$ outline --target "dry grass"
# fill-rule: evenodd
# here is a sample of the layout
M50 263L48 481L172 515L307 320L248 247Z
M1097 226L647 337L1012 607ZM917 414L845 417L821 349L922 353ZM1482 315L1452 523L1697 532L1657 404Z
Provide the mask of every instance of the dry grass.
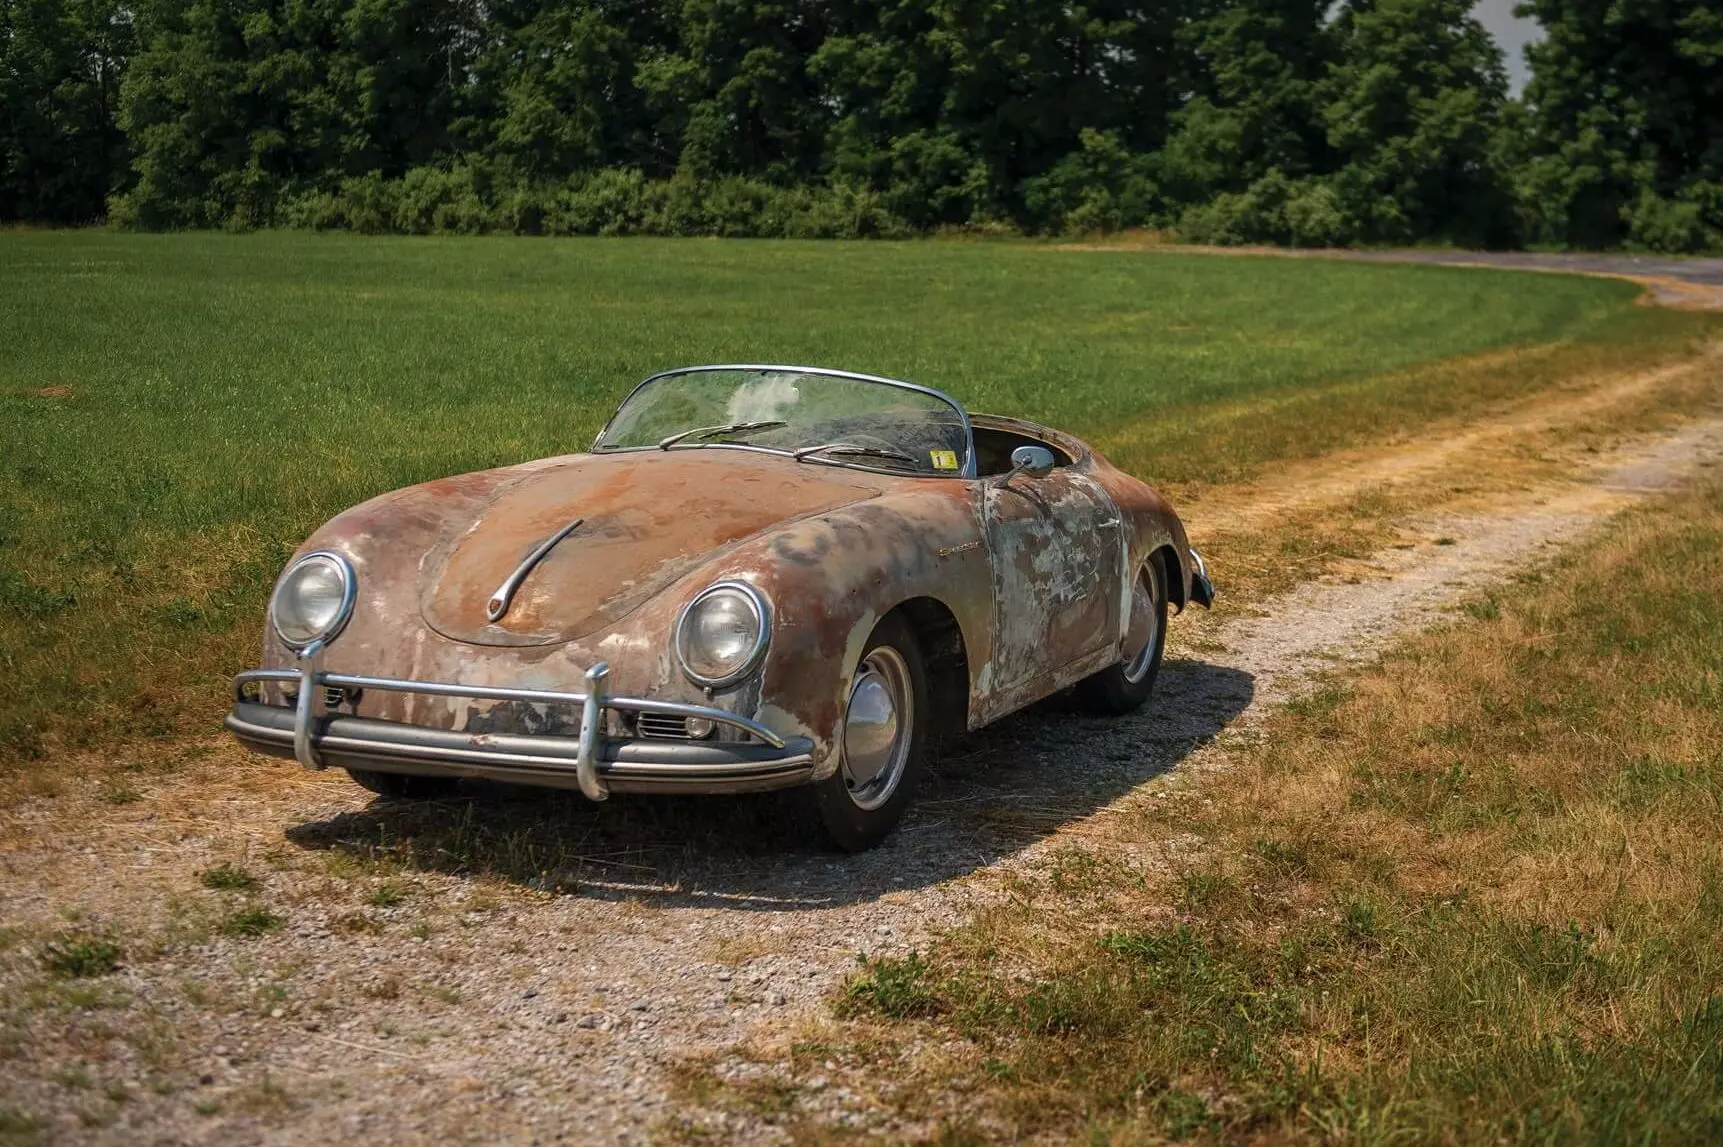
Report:
M835 1039L859 1062L851 1077L894 1079L870 1098L907 1126L944 1127L948 1137L1087 1134L1094 1142L1139 1142L1161 1137L1370 1140L1714 1141L1723 1130L1723 843L1715 829L1723 809L1723 487L1633 513L1609 541L1468 610L1454 626L1408 641L1373 671L1324 689L1278 716L1235 769L1128 807L923 958L876 962L848 986ZM1127 868L1121 858L1148 851L1159 863Z
M1323 575L1350 576L1359 560L1390 546L1429 542L1408 519L1442 513L1490 512L1505 498L1560 484L1633 437L1664 430L1723 401L1723 353L1716 344L1680 343L1662 347L1638 364L1592 347L1534 351L1435 366L1400 380L1407 389L1485 387L1501 372L1531 372L1507 390L1534 389L1528 397L1483 405L1371 446L1335 451L1316 459L1254 468L1251 477L1223 486L1188 483L1171 488L1199 546L1224 575L1223 612ZM1541 372L1571 371L1559 382ZM1530 376L1542 376L1541 388L1531 388Z

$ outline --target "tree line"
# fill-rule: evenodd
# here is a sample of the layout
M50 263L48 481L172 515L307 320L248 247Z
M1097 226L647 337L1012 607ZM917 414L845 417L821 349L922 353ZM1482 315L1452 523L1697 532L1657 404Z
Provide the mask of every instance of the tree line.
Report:
M1460 0L650 0L0 0L0 220L151 228L287 226L371 231L886 236L953 227L1055 234L1160 226L1197 241L1326 244L1444 241L1471 246L1559 245L1685 251L1723 246L1723 0L1524 0L1548 34L1529 54L1533 77L1521 99L1509 98L1501 51Z

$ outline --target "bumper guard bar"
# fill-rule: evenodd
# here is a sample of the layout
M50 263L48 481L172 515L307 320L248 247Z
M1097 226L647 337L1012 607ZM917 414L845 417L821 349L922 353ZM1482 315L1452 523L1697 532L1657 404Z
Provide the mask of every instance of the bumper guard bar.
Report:
M612 695L606 691L610 669L603 661L585 671L586 692L578 693L396 679L323 672L319 667L321 648L315 643L301 653L298 668L249 670L234 677L235 700L243 702L247 684L269 682L297 684L298 692L294 708L292 741L294 758L307 769L324 769L315 734L316 721L322 716L324 687L413 693L437 696L580 706L582 716L575 764L578 787L590 800L603 801L610 791L599 770L599 750L605 709L699 719L739 730L777 750L786 749L785 739L760 723L723 709L677 702Z

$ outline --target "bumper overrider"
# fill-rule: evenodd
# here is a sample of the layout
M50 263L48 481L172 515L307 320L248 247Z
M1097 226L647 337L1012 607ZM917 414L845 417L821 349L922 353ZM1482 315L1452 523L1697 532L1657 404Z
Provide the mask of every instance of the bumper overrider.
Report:
M1196 549L1187 547L1192 569L1190 598L1205 608L1212 607L1215 597L1215 591L1206 562Z
M314 653L295 668L251 670L235 677L235 706L224 723L240 742L255 751L296 759L308 769L339 767L408 774L471 777L579 790L591 800L604 800L610 792L730 793L789 787L810 780L814 763L811 739L783 736L750 719L720 708L609 694L607 663L597 664L585 672L586 692L571 693L348 675L320 671ZM374 690L571 708L580 713L579 736L457 731L325 711L325 690ZM686 741L609 736L607 713L657 714L709 722L745 739ZM292 706L265 704L258 686L271 681L297 690Z

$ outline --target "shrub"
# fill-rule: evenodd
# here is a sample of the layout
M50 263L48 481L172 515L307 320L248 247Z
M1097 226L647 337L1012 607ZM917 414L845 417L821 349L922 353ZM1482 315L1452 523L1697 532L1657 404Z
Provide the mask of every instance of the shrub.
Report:
M1723 244L1723 237L1711 232L1705 225L1702 208L1698 202L1668 199L1646 190L1635 203L1624 211L1631 243L1652 251L1668 253L1688 253Z
M110 939L99 935L68 933L60 936L44 945L40 958L42 966L51 974L71 978L89 978L109 974L117 968L123 952L121 946Z

